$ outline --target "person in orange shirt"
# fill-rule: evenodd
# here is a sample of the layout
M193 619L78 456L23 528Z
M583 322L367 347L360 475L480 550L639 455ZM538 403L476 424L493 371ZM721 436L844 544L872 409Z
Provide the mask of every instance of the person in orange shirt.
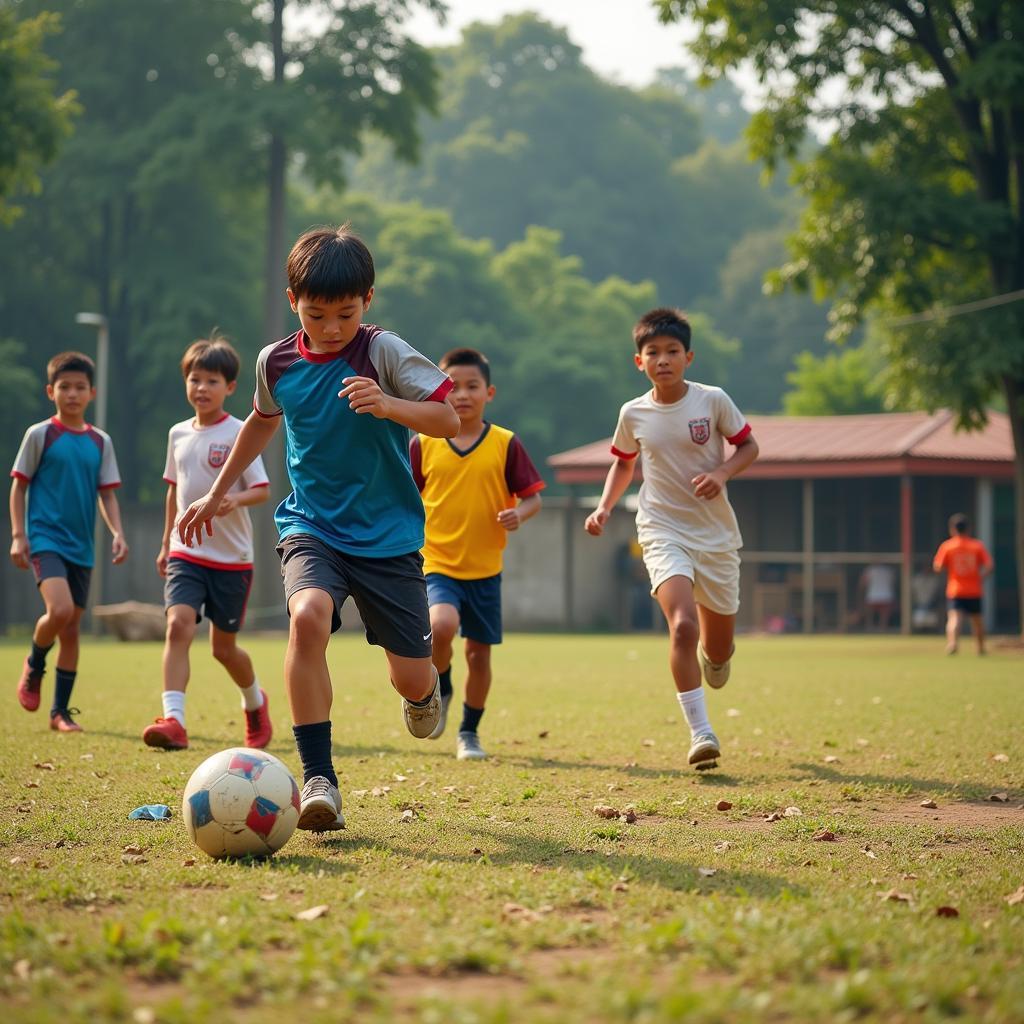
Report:
M946 654L956 654L963 616L969 616L974 633L979 656L984 654L984 629L981 615L983 579L993 570L992 558L982 542L970 536L970 525L966 516L959 513L952 516L949 521L950 538L940 545L933 560L933 568L936 573L947 572L946 592L948 613L946 628Z

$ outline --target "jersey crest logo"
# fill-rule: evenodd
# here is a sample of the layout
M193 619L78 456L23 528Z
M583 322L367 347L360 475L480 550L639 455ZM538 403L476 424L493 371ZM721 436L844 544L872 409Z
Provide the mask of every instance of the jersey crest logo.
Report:
M218 469L223 466L230 451L231 446L227 444L210 443L208 451L208 459L209 465L213 468Z
M689 421L689 429L691 438L695 444L702 445L706 444L710 437L710 418L703 418L693 419Z

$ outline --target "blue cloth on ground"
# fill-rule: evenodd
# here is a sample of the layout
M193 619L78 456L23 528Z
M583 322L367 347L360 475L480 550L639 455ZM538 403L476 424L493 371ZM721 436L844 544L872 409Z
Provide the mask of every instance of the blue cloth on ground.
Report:
M129 819L140 820L165 821L171 819L171 811L168 805L160 804L151 804L149 805L143 805L132 810L128 816Z

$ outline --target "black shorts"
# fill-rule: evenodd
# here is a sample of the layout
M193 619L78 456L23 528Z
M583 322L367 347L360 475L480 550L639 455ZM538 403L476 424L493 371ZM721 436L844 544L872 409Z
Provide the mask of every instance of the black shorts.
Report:
M948 609L962 612L973 615L977 615L981 614L982 608L982 599L979 597L956 597L947 599L947 605Z
M47 579L57 577L67 579L73 603L78 608L86 609L91 577L92 568L70 562L57 553L50 551L44 551L37 554L31 554L30 559L37 586Z
M341 627L341 607L349 595L353 598L364 623L367 641L401 657L422 658L431 656L431 632L422 557L417 550L403 555L381 558L368 558L340 552L311 534L294 534L285 538L278 547L287 604L292 595L303 589L318 589L330 594L334 604L332 633Z
M194 563L185 559L172 557L167 564L164 592L164 611L175 605L187 605L195 610L197 624L201 621L203 613L221 632L236 633L242 628L253 575L251 569L214 568Z

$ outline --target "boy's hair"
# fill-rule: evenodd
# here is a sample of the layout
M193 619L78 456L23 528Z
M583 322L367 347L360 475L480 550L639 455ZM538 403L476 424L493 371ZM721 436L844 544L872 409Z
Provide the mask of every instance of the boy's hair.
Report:
M187 379L192 370L197 369L221 374L229 384L237 379L240 369L240 357L228 341L214 327L208 338L195 340L187 349L181 361L182 376Z
M685 351L690 351L691 329L689 321L685 313L680 308L660 307L643 314L634 327L632 334L638 352L642 352L643 346L649 341L658 336L666 336L674 338L682 344Z
M438 364L440 369L445 370L453 366L474 366L479 369L486 384L490 387L491 379L490 365L486 357L480 351L467 347L460 347L450 351L443 356Z
M95 365L92 359L83 353L72 351L68 351L56 355L49 360L46 370L47 374L47 383L52 386L62 373L79 372L83 373L87 376L90 387L94 386Z
M962 513L956 513L949 518L948 525L950 531L963 535L969 532L970 526L968 517Z
M368 248L346 223L340 227L319 227L306 232L295 242L287 259L287 274L290 288L295 297L336 301L353 297L365 298L373 286L375 278L373 258Z

